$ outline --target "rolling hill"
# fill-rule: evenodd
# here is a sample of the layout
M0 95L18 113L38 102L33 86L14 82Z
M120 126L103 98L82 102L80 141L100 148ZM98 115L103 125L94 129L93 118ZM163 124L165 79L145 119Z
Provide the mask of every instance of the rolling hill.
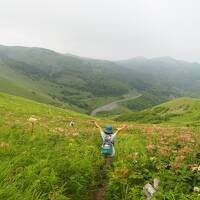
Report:
M18 95L48 103L51 102L56 105L60 105L64 104L73 108L78 108L79 111L88 112L100 104L120 98L124 95L134 91L142 91L151 87L153 87L141 79L137 75L133 70L127 69L126 70L113 62L109 61L99 60L84 58L67 54L61 54L47 49L37 48L15 47L0 46L0 68L1 72L0 79L6 83L0 86L0 91L8 92L12 94Z
M162 57L149 59L142 57L137 57L135 58L126 60L122 60L117 62L116 63L127 68L135 70L136 72L140 74L140 77L144 77L150 83L155 85L159 88L163 88L162 92L161 92L155 88L151 91L145 91L144 95L138 99L134 101L125 103L129 109L137 111L157 105L170 99L183 96L198 97L200 96L200 63L193 63L175 59L170 57ZM171 94L166 95L165 92L169 93L167 92L171 91ZM166 96L171 96L167 100Z
M106 168L104 161L100 153L100 147L102 143L100 139L99 132L91 121L95 119L91 117L68 110L55 107L39 103L19 97L0 93L0 167L0 200L14 199L27 200L27 199L42 200L54 199L61 200L91 200L101 198L106 200L131 199L146 199L143 188L146 183L152 183L155 177L159 178L161 183L158 191L153 196L158 199L184 199L199 200L199 194L197 190L200 186L198 168L199 159L198 155L199 147L199 130L192 129L181 127L176 128L151 125L146 126L127 123L128 128L118 135L115 143L116 155L112 165ZM192 99L182 99L176 107L174 103L168 103L164 106L181 113L185 108L181 108L182 102L191 104ZM107 123L112 123L115 129L123 123L97 119L102 127ZM34 124L33 133L30 117L36 120ZM75 122L75 126L70 128L69 123L73 119Z
M157 81L161 84L165 84L169 87L173 87L179 90L182 90L182 92L195 95L200 95L199 89L200 83L200 64L198 63L193 63L175 59L170 57L160 57L156 58L148 59L141 57L137 57L132 59L124 60L117 62L119 64L130 69L133 69L139 73L148 75L150 81Z
M0 199L4 200L9 199L60 199L64 200L75 199L93 199L94 192L99 177L99 167L101 164L100 156L98 154L98 149L96 145L96 137L92 133L92 129L88 131L89 119L87 116L79 114L69 110L65 110L61 109L22 98L0 93L0 156L1 160L0 167L1 172L0 177ZM36 119L33 134L31 130L31 123L28 119L31 117ZM75 124L79 129L75 128L71 128L67 125L74 118ZM91 134L88 140L86 141L88 134Z
M190 96L199 97L200 64L194 63L190 63L173 59L168 57L151 59L137 58L129 60L116 62L112 61L100 60L79 57L69 54L62 54L48 49L38 48L18 47L20 46L10 47L0 45L0 91L16 95L21 96L41 102L61 107L68 108L84 113L89 113L96 108L105 104L121 99L132 94L136 95L141 94L138 99L131 100L123 103L124 110L130 110L137 111L142 110L167 101L174 98L184 96Z
M200 99L190 98L183 97L156 106L142 111L129 113L122 115L116 118L117 120L122 121L130 121L140 123L152 123L157 124L162 123L178 125L196 126L200 124L199 122L200 116Z

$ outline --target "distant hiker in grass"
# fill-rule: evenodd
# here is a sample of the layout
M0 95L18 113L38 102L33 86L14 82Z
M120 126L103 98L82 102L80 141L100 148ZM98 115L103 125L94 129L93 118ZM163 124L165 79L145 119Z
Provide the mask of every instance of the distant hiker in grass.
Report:
M75 122L72 120L69 125L70 127L74 127L75 126Z
M101 154L107 158L113 158L115 154L114 142L116 137L117 133L127 127L126 125L125 127L125 125L119 128L114 132L113 131L112 125L107 125L103 130L102 128L95 120L94 123L95 124L98 129L99 127L100 132L103 142L101 149ZM113 159L109 159L111 163L112 160Z

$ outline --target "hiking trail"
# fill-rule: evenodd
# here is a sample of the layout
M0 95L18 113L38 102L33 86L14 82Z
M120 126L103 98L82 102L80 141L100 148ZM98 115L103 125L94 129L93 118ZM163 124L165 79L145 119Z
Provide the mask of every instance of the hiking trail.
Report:
M99 189L97 190L95 200L104 200L105 198L106 186L106 182L109 170L113 169L112 168L113 159L112 157L108 157L106 158L105 156L103 166L101 169L101 172L102 176L100 181L99 184Z
M103 187L99 188L96 194L96 199L94 200L104 200L105 198L105 186L101 186Z
M112 102L99 107L93 110L90 115L93 116L95 116L97 113L105 111L111 111L115 109L120 105L117 104L124 102L138 98L142 95L140 93L140 95L129 97L117 100Z

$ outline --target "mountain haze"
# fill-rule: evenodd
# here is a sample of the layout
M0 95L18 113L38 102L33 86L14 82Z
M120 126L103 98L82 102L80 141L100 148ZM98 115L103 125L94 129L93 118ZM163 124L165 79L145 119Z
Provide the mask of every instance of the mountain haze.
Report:
M161 57L157 58L147 59L143 57L139 57L131 59L128 60L124 60L117 62L119 64L130 69L133 69L140 73L142 73L148 75L153 80L159 81L160 83L164 83L171 87L178 88L178 89L191 94L200 94L199 85L200 87L200 64L198 63L194 63L173 59L175 58L167 57Z
M128 95L137 94L141 94L140 98L123 103L123 106L131 110L141 110L161 103L173 98L186 95L193 96L198 96L200 93L198 89L200 81L200 65L196 63L191 63L180 61L167 57L151 59L138 58L116 62L112 61L84 58L69 54L62 54L48 49L33 47L34 48L16 46L10 47L0 45L0 91L1 91L35 100L41 102L53 104L57 106L66 107L88 113L99 106L123 98Z
M19 92L19 95L29 97L31 90L36 96L41 94L45 96L53 102L71 104L84 109L89 109L89 105L83 101L89 99L111 97L115 98L123 95L132 90L140 90L140 88L149 86L145 82L136 77L135 73L129 69L125 70L113 62L107 61L84 58L67 54L61 54L50 50L39 48L13 47L0 46L0 55L1 79L6 81L11 89L7 91L11 93L19 90L14 88L23 88L24 92L25 93ZM6 89L1 87L1 90L6 91Z
M68 54L62 54L46 49L39 48L15 47L0 46L0 65L1 71L0 80L5 83L0 86L0 90L9 93L26 97L44 102L73 107L83 111L87 111L98 105L95 105L97 100L101 104L105 101L109 101L120 97L133 91L141 91L151 87L148 83L139 78L134 71L130 69L125 69L111 61L99 60L84 58Z

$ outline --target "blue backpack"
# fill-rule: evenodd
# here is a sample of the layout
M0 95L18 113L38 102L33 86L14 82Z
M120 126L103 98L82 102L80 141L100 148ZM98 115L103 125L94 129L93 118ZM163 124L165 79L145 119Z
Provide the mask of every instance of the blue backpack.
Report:
M109 156L113 154L113 144L111 140L111 136L107 134L105 134L105 136L103 144L101 148L101 154L105 156Z

